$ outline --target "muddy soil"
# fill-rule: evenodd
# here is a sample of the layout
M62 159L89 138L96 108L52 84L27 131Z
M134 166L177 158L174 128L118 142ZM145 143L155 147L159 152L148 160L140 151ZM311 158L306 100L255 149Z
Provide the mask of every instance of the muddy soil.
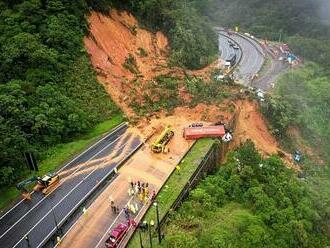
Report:
M238 101L237 105L239 109L239 113L236 126L234 133L234 139L231 145L232 149L239 146L240 144L245 142L247 139L251 139L255 144L258 150L265 156L269 156L273 154L283 154L282 156L283 161L286 162L287 166L296 170L301 168L292 161L291 155L281 149L277 141L271 134L268 129L264 118L260 112L258 106L256 102L246 101Z
M143 94L141 85L154 78L160 75L171 75L180 78L184 78L185 73L202 77L208 80L209 71L218 65L216 62L202 69L194 71L185 70L175 67L169 67L167 62L169 54L169 45L166 36L160 32L153 33L140 27L136 19L129 13L125 11L120 12L114 9L109 15L104 15L93 11L88 18L90 29L89 35L84 38L84 43L92 64L96 71L98 80L104 85L107 91L119 107L126 113L129 118L135 115L129 105L133 88L139 97ZM137 71L133 70L124 66L130 56L134 58L135 62L133 66ZM183 100L189 100L186 95L182 94ZM137 86L132 82L137 81ZM133 63L129 63L131 68Z

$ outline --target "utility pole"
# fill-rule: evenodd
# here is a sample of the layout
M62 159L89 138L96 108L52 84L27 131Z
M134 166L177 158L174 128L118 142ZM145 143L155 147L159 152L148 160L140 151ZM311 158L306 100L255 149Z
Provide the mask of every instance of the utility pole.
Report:
M159 211L158 204L159 203L155 202L153 204L156 208L157 221L157 225L158 237L159 244L161 244L161 231L160 226Z
M148 227L149 231L149 234L150 248L152 248L152 244L153 246L152 241L151 229L154 225L154 221L152 220L151 220L148 226L149 228Z
M280 29L279 38L279 43L281 43L282 37L282 35L283 29Z
M142 238L141 229L139 226L139 238L140 244L140 248L143 248Z

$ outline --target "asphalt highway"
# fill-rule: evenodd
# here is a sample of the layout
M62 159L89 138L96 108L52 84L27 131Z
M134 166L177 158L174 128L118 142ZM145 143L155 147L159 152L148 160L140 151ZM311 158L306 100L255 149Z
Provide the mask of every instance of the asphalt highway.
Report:
M241 81L243 85L248 86L250 83L253 76L257 74L263 66L264 60L264 56L262 47L256 42L248 37L234 33L229 36L227 32L221 31L219 33L219 48L221 52L221 58L225 60L229 54L233 52L233 48L229 46L228 40L229 38L233 41L240 46L240 50L237 50L236 53L240 52L242 57L240 62L237 67L234 75L236 79Z
M237 53L236 54L240 53L239 49L236 53L236 50L233 47L229 45L229 41L233 41L228 38L228 37L221 34L219 36L218 42L219 40L219 49L221 56L222 59L225 60L232 54Z
M125 158L141 144L141 138L127 131L127 125L123 124L87 150L64 166L58 171L61 179L59 187L52 192L45 196L40 192L32 193L32 201L21 201L0 218L0 248L13 247L41 247L47 240L57 229L67 218L97 187L102 180L111 174L120 163Z

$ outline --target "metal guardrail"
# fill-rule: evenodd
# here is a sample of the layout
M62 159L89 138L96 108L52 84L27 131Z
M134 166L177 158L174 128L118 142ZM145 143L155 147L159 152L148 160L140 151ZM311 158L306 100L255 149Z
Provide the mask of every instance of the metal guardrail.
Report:
M248 42L254 47L255 47L256 51L265 59L266 55L266 52L265 54L264 49L260 42L256 39L248 36L246 36L240 33L236 32L235 33L235 34ZM262 70L263 66L261 66L259 70L258 69L257 74ZM256 79L254 78L252 78L250 83L254 83L252 82ZM259 48L263 49L262 50L261 52ZM256 43L260 46L258 46L254 43ZM263 63L264 65L264 60Z
M174 168L163 184L158 191L155 198L157 198L158 195L165 186L168 181L174 173L176 170L176 168ZM125 246L122 247L124 247L128 244L134 235L135 232L138 227L138 225L130 230L133 233L130 233L130 235L127 239L125 243ZM195 145L196 144L196 140L193 145L189 148L185 154L180 160L177 164L179 165L185 158L189 153ZM141 218L142 221L143 219L148 212L149 208L151 205L151 203L150 202L147 209L148 210L144 212Z
M215 144L214 143L205 156L202 160L197 168L193 174L189 179L187 183L181 191L179 195L176 200L175 200L171 206L169 211L167 211L160 221L160 226L162 226L166 221L171 211L175 210L186 197L189 193L192 188L194 187L198 180L201 176L201 172L206 168L207 168L207 164L210 162L210 158L216 151L217 145ZM155 230L159 227L155 226Z
M246 36L240 33L236 32L235 33L235 34L248 41L251 45L255 47L256 49L263 57L266 56L266 55L263 50L265 50L262 47L261 42L256 39L249 36ZM260 51L259 47L254 44L255 41L262 49L262 51Z
M101 186L106 180L111 179L116 175L115 170L116 169L118 170L126 161L132 157L135 152L141 148L144 144L142 141L138 146L133 149L125 158L121 160L115 168L108 173L86 194L84 198L82 198L76 206L58 223L58 228L62 228L70 218L70 217L74 215L84 203L88 201L93 194L95 194L96 191L101 189ZM56 237L57 231L58 230L55 226L51 233L49 233L43 241L39 245L39 247L47 243L55 234Z
M264 57L267 55L264 53L264 49L262 45L258 39L250 37L248 37L238 32L234 32L234 34L235 34L246 40L254 47L255 47L258 52L259 53ZM235 65L235 69L237 66L240 62L243 54L241 46L235 41L234 41L240 48L241 52L241 56L240 61ZM224 32L226 31L222 28L217 28L217 31L220 32ZM254 44L255 41L262 49L262 51L260 51L259 47ZM224 34L220 34L230 39L233 41L230 37ZM260 67L260 70L258 72L262 69ZM250 41L253 40L254 42Z
M213 144L196 169L193 174L189 179L187 184L184 186L176 200L173 202L170 208L161 219L160 222L160 227L164 224L169 215L172 210L176 209L179 205L185 198L193 187L195 186L198 181L198 180L205 168L208 168L208 163L210 163L210 157L213 155L215 158L216 156L218 144ZM130 241L134 234L134 233L138 227L138 225L130 230L131 231L130 236L124 243L124 245L119 247L125 247ZM160 189L157 194L158 195L161 191L161 189L165 186L167 181L171 178L171 175L176 171L175 167L174 169L170 175ZM190 151L194 146L193 144L178 164L180 164L185 158ZM143 219L148 212L149 211L144 211L146 212L142 215L141 220L143 220ZM158 226L156 225L154 226L155 230L157 230ZM152 205L150 204L149 204L148 208Z

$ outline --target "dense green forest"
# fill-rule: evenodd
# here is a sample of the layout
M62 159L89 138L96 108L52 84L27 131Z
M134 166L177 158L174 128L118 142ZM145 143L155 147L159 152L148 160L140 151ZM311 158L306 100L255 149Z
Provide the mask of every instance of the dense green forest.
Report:
M329 221L329 211L328 206L314 196L304 180L299 180L291 169L287 169L279 157L274 156L263 160L252 142L248 141L236 151L230 154L228 161L213 175L209 176L200 183L196 189L192 191L188 199L171 218L171 222L165 227L165 236L164 247L275 247L327 247L330 243L330 239L326 234Z
M291 172L285 168L278 158L261 159L251 144L246 144L230 157L229 161L214 175L207 177L197 188L174 216L174 220L166 226L166 247L326 247L330 245L329 235L330 175L330 135L329 131L330 111L330 66L329 62L330 52L330 25L328 11L330 7L328 1L290 0L280 0L276 1L266 0L209 0L195 2L201 12L210 18L214 25L228 27L240 26L241 30L249 32L257 37L288 43L295 53L302 57L303 63L299 68L291 70L279 79L273 92L262 106L263 112L267 118L272 132L288 150L301 149L306 146L312 148L304 156L302 167L305 178L301 181ZM298 135L292 135L291 130L299 129ZM244 169L237 171L238 163Z
M81 39L88 30L85 19L88 7L84 1L45 1L31 0L29 1L0 1L0 126L1 134L0 157L0 184L7 184L13 182L24 170L22 152L34 152L39 157L41 151L54 144L66 142L88 130L101 121L111 118L118 110L97 80L90 64Z
M214 59L217 52L216 37L209 24L192 5L187 6L177 0L166 1L144 0L138 1L94 0L79 0L75 1L63 0L8 0L0 2L0 147L0 185L8 185L18 179L25 168L21 152L34 152L38 159L44 158L44 151L57 144L68 142L85 133L97 124L118 114L118 109L111 100L97 80L82 42L84 35L88 34L88 26L86 18L91 10L96 10L108 14L112 7L129 10L138 16L143 25L152 30L162 30L168 35L172 49L171 60L173 64L191 68L200 68Z

